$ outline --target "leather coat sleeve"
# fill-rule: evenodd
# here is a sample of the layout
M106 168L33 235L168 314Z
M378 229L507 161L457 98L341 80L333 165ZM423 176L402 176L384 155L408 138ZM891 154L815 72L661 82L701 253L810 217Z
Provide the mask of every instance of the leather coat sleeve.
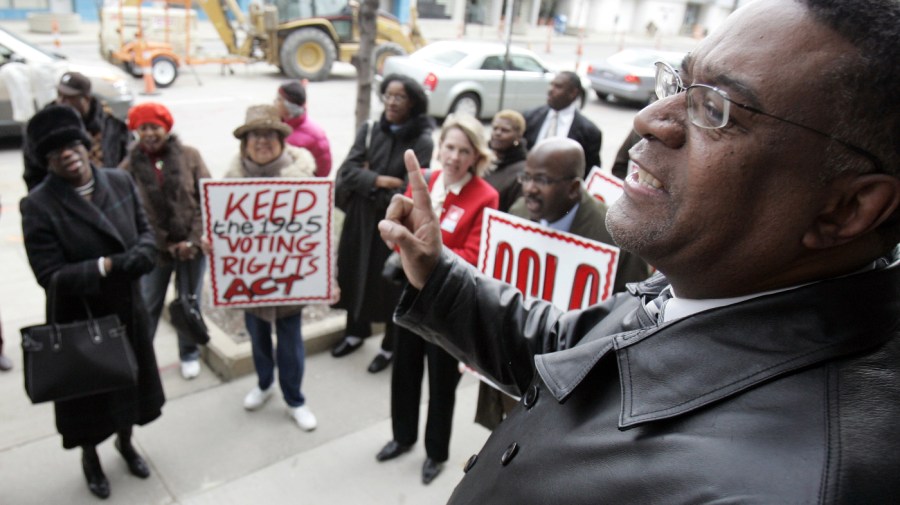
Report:
M606 303L592 307L587 311L563 312L543 300L525 300L516 288L486 276L445 250L422 291L409 287L404 290L395 314L396 322L442 347L453 356L492 380L506 392L519 397L531 382L535 373L534 356L572 347L598 321L610 312L612 304Z

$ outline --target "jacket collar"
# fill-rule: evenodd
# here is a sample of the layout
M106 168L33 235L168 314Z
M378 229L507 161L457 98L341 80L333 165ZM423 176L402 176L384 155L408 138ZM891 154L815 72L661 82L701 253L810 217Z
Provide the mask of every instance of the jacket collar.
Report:
M107 176L104 172L92 166L92 169L95 185L92 201L87 200L76 193L70 184L64 180L51 174L47 178L48 190L53 193L61 204L71 215L103 233L108 235L125 247L125 242L115 226L101 210L110 206L115 195L110 192L110 187Z
M596 325L574 348L535 357L537 371L555 398L562 402L602 358L613 351L618 365L622 396L619 426L623 428L685 414L799 369L874 348L891 338L898 325L897 316L900 311L900 266L823 281L701 313L659 326L610 334L607 323ZM655 275L643 283L628 285L632 294L652 296L666 279L660 275ZM609 317L627 321L629 317L614 310ZM636 302L627 304L632 315Z

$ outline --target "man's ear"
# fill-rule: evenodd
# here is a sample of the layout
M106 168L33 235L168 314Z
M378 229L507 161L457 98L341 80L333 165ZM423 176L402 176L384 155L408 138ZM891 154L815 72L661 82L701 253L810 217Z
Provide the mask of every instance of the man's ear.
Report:
M831 184L832 192L812 226L803 237L803 244L810 249L823 249L841 245L857 239L871 232L900 211L900 178L885 174L850 174L840 176Z

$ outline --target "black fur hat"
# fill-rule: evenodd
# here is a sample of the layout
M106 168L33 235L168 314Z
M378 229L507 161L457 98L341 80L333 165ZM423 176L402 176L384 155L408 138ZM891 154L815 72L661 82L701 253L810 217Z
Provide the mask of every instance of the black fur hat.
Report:
M68 106L55 104L47 107L35 114L27 124L26 131L28 142L36 159L44 161L49 153L74 141L81 141L89 150L92 142L85 129L79 113L74 109Z

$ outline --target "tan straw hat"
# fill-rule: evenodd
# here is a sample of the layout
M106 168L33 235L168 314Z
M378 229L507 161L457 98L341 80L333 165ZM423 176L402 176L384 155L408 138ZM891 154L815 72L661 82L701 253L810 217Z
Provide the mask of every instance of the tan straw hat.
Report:
M268 105L255 105L249 107L246 112L245 124L234 130L233 135L237 138L241 139L251 131L266 130L273 130L279 133L283 139L288 136L293 130L281 120L280 116L274 106Z

